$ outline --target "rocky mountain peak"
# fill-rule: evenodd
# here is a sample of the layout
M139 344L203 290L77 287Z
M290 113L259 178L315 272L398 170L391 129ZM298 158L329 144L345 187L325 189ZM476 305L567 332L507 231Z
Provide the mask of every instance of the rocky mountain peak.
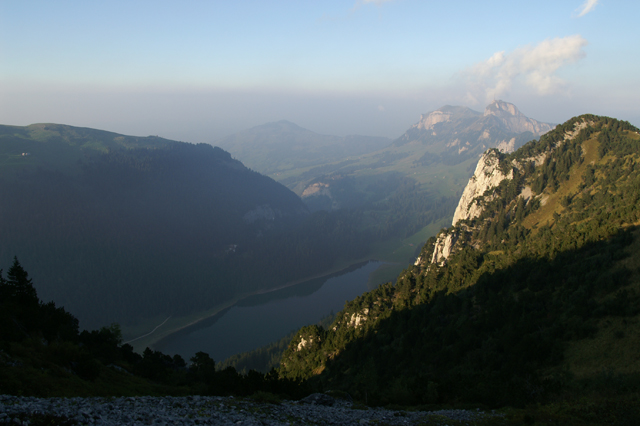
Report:
M513 104L497 99L487 106L483 113L461 106L454 106L446 105L434 111L421 115L420 120L405 132L403 136L394 141L393 146L399 146L409 143L419 143L426 147L429 153L423 165L436 158L433 154L437 154L439 160L448 164L457 164L471 158L477 158L485 151L490 148L496 148L505 153L512 152L520 146L532 139L537 138L552 129L553 126L527 117Z
M412 127L422 130L433 129L434 125L438 123L451 121L452 113L439 110L435 110L427 114L422 114L420 121Z
M519 111L515 105L501 100L495 100L485 108L484 117L493 116L504 126L512 132L520 133L529 131L538 136L550 131L554 126L527 117Z
M514 104L510 103L500 100L495 100L486 107L484 112L484 116L493 115L499 117L507 117L511 116L524 117L526 118L518 109Z
M481 117L481 114L466 107L446 105L436 110L421 115L419 122L413 125L411 129L426 130L433 129L438 123L449 123L453 125L462 118L470 115L476 117Z

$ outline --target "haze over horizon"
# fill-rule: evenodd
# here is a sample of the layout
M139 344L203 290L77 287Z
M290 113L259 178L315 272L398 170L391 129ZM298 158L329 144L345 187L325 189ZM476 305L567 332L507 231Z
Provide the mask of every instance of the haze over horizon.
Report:
M287 120L318 133L338 135L357 134L397 138L424 113L446 105L464 105L480 111L495 98L513 103L527 116L541 121L560 123L578 114L589 113L612 116L640 126L640 105L636 99L640 89L640 65L635 40L640 39L636 17L640 15L638 2L597 0L557 2L543 1L526 4L496 0L488 2L429 2L413 0L336 0L324 2L199 2L151 1L95 3L72 1L57 3L40 1L0 2L0 124L22 125L51 122L102 129L132 135L154 135L191 142L214 142L222 137L266 122Z

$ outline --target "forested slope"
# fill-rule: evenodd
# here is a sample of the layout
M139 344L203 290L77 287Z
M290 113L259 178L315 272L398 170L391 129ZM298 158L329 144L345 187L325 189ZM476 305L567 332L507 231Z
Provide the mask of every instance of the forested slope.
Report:
M482 207L478 216L466 218L427 243L415 265L402 272L395 285L388 283L348 303L330 327L311 326L299 330L281 360L280 374L284 377L308 379L319 388L345 390L372 403L480 403L495 406L543 402L564 393L586 394L596 390L605 395L640 391L640 364L633 354L640 328L640 231L640 139L638 129L625 122L586 114L572 119L510 155L494 153L506 178L473 201ZM432 256L449 236L452 243L445 257Z
M54 300L80 317L82 327L92 328L115 322L127 327L148 319L183 315L210 308L239 295L270 288L326 271L337 261L364 255L369 238L353 230L352 221L356 219L346 215L309 214L299 197L282 185L245 167L220 148L170 141L156 137L140 138L96 130L57 125L35 125L26 127L0 126L0 258L6 263L16 255L28 267L44 300Z

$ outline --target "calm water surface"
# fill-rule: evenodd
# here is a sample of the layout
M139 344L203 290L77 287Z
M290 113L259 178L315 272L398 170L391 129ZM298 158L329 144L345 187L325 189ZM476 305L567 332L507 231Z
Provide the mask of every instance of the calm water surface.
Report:
M243 299L232 307L190 329L179 332L160 342L155 348L168 355L179 354L187 361L198 351L206 352L217 362L237 353L248 351L273 342L298 329L303 326L315 323L332 312L338 312L344 307L345 301L353 299L366 291L369 274L380 266L380 262L371 261L365 264L355 265L339 273L308 281L288 288Z

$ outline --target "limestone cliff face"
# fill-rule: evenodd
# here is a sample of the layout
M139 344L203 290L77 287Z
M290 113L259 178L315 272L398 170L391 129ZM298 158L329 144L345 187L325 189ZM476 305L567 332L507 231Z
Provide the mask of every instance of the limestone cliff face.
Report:
M469 224L459 223L463 220L471 220L478 217L483 213L486 203L492 200L495 195L493 190L505 180L514 178L514 170L524 170L525 165L532 164L536 167L541 165L552 151L568 140L575 138L581 130L588 126L589 122L577 122L571 130L565 131L563 138L545 151L531 157L517 159L512 159L507 167L499 167L501 155L498 149L491 149L485 152L480 159L473 174L464 190L454 215L451 228L442 231L437 235L432 251L424 250L413 265L427 267L431 265L444 266L451 255L460 248L465 240L463 236L469 231ZM530 186L524 185L520 190L519 196L527 203L533 198L539 198L543 206L546 198L539 194L535 194ZM508 110L509 114L515 115L513 110ZM508 167L508 173L504 171Z
M460 233L465 231L455 227L462 220L473 219L479 216L483 211L487 191L497 187L504 179L513 179L513 169L505 174L500 168L500 152L496 149L490 149L483 154L479 161L473 174L463 192L453 218L452 227L438 234L429 263L444 267L449 257L459 248ZM416 266L428 260L419 257L415 264Z
M301 350L309 344L313 343L313 339L311 336L309 340L307 340L302 336L300 339L300 341L297 346L297 351L299 351Z
M504 174L499 167L499 154L494 150L489 150L483 154L478 163L474 173L464 190L458 205L454 214L452 225L455 226L460 220L476 218L481 214L483 207L478 199L488 190L496 187L505 179L513 179L513 173L511 170L508 174Z
M322 330L318 326L312 325L314 326L307 326L300 329L298 333L292 340L288 348L293 352L299 352L303 350L312 350L319 345L322 341Z
M367 319L368 318L369 310L370 309L366 308L362 311L362 315L361 313L353 313L349 321L348 326L351 327L357 328L363 325Z
M499 168L500 160L500 152L496 149L490 149L483 154L478 163L474 173L464 190L454 215L452 227L442 231L437 236L431 254L423 253L413 265L431 265L444 266L449 258L461 245L460 235L466 231L456 226L460 220L477 218L482 212L484 204L486 191L496 188L503 180L514 178L512 169L506 174Z
M426 244L419 257L415 261L414 266L418 266L424 268L428 268L432 265L443 266L447 263L448 258L461 246L460 236L465 230L452 227L451 228L442 230L437 236L435 242Z
M331 197L331 193L330 191L329 184L327 183L318 182L310 185L306 188L301 195L301 198L304 198L312 196L319 196L323 195Z
M417 124L413 125L413 127L418 129L423 130L433 129L434 125L439 123L451 121L452 113L453 112L447 111L436 110L431 112L427 114L422 114L420 120Z
M478 159L485 150L496 147L503 153L511 153L527 142L551 130L553 126L527 117L521 113L515 105L502 101L495 101L485 108L484 113L472 110L466 107L446 105L436 110L422 115L419 121L406 131L404 135L393 142L393 146L400 146L410 144L426 149L427 153L415 163L426 166L436 162L454 165L472 158Z
M520 112L516 106L510 103L499 100L495 100L485 108L484 116L495 116L504 127L515 133L530 132L537 136L539 136L549 131L553 128L551 125L529 118Z
M330 211L337 210L341 207L340 203L335 199L332 193L332 184L325 182L316 182L307 186L302 193L301 197L308 206L313 206L319 202L322 210L326 210ZM313 210L316 210L312 207Z
M456 231L450 229L439 234L436 242L430 264L437 264L442 267L453 251L453 250L458 239L459 235Z
M498 143L496 147L500 152L507 153L511 153L515 151L515 142L516 142L515 138L511 138L510 140L504 140Z

